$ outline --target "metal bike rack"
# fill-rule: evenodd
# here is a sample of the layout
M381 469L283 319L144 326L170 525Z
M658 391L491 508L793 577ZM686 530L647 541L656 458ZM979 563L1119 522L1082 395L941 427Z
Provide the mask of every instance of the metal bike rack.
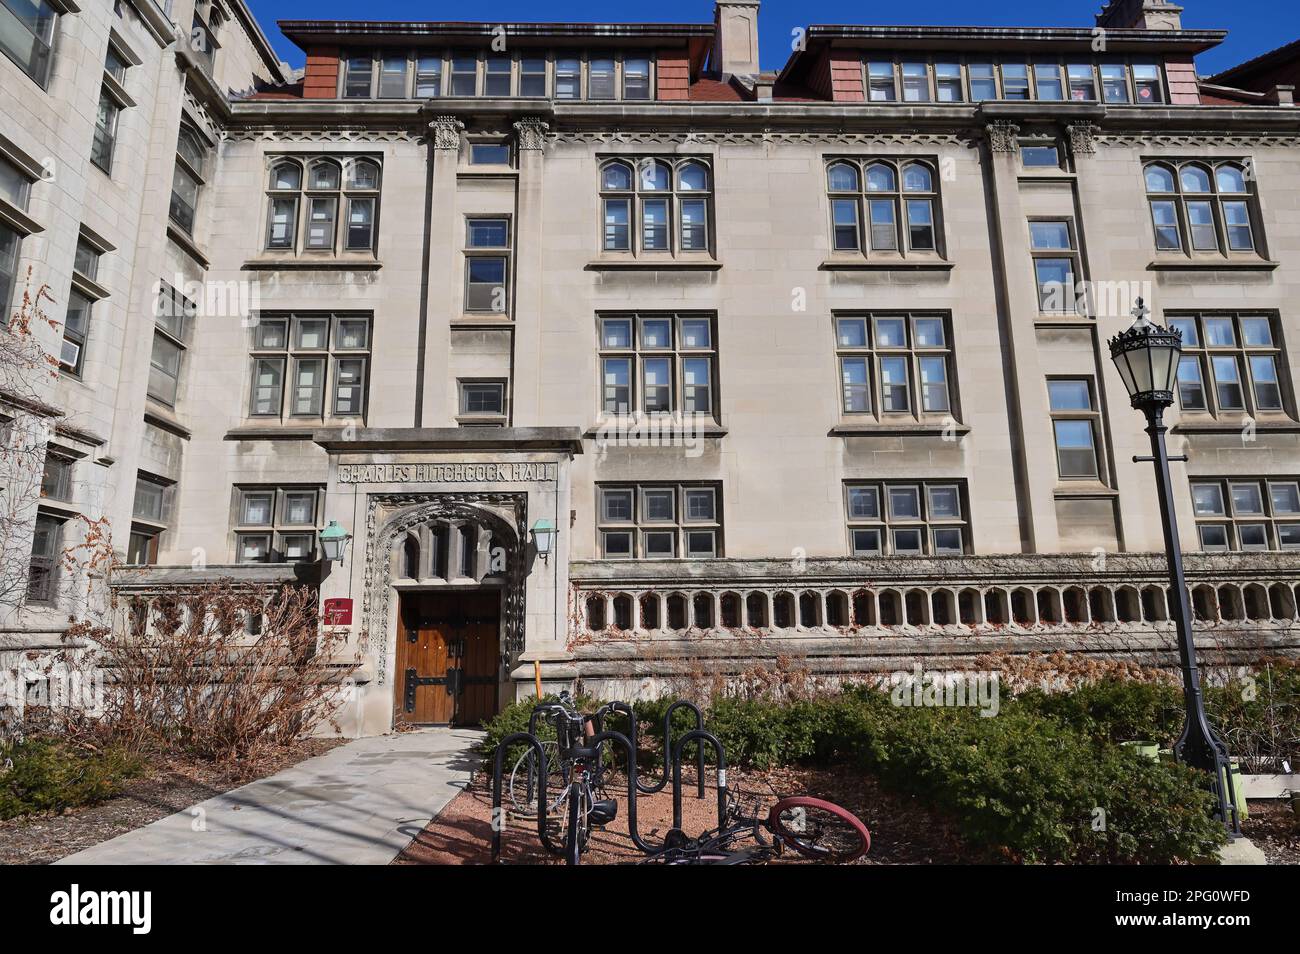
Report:
M662 850L666 845L653 845L640 836L637 818L637 798L639 794L654 794L663 790L671 776L673 787L673 829L681 830L682 802L681 765L686 746L695 742L697 766L697 798L705 797L704 772L704 744L711 746L717 758L718 804L718 827L725 825L727 801L725 752L720 741L704 729L702 714L696 705L682 700L672 704L664 714L664 777L655 785L645 785L638 776L637 719L631 706L622 702L607 703L589 717L597 733L580 743L581 748L594 752L594 766L597 773L601 772L605 742L612 742L622 747L627 757L627 811L629 836L637 849L648 855ZM526 745L535 757L528 764L527 797L530 803L536 795L538 804L537 831L540 842L549 853L562 856L565 848L552 842L547 823L547 752L536 733L540 719L566 709L557 703L538 703L529 715L528 731L510 734L498 743L493 761L491 862L499 863L502 832L505 826L502 804L502 794L505 758L513 746ZM696 728L685 733L675 745L671 744L672 715L683 706L695 714ZM603 728L607 716L614 712L628 716L629 734Z
M724 750L722 744L714 735L701 728L686 732L674 747L672 762L673 792L673 828L680 831L682 826L681 756L687 743L698 740L697 749L700 769L699 780L699 797L703 798L703 747L702 743L709 743L717 758L717 808L719 829L726 825L727 808L726 763Z
M663 728L663 740L664 762L662 778L655 784L640 784L638 790L643 794L654 794L663 790L669 780L672 769L672 716L679 707L688 709L694 714L695 720L694 732L703 731L703 717L698 707L687 700L678 700L669 706L664 715ZM696 759L697 767L697 798L703 799L705 795L704 776L704 750L702 745L697 745ZM635 717L632 717L633 727L632 742L636 742L635 727Z
M494 865L499 862L501 839L505 816L501 807L502 781L505 757L510 748L517 744L529 745L536 754L540 768L538 810L538 836L544 847L552 854L560 854L563 850L551 842L547 829L546 766L545 750L538 739L532 733L513 733L499 742L494 758L492 812L490 824L492 830L491 849L491 861Z

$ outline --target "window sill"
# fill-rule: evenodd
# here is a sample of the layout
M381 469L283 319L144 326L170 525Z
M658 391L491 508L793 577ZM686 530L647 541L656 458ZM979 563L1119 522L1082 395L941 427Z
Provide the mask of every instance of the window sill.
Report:
M1058 484L1054 490L1053 495L1056 499L1087 498L1118 498L1119 494L1118 490L1109 487L1099 481L1089 480L1081 480L1076 483Z
M89 298L96 301L109 297L110 293L104 286L74 270L72 274L71 283L73 287Z
M1171 433L1196 434L1239 434L1248 426L1253 426L1255 432L1274 433L1300 433L1300 422L1288 419L1276 419L1254 420L1249 422L1237 421L1225 421L1209 418L1203 419L1181 420L1170 428Z
M472 166L466 165L457 168L457 178L473 179L478 178L518 178L519 170L511 165L488 165Z
M714 271L722 269L722 263L710 256L674 258L665 254L663 258L645 257L627 257L603 256L588 262L585 268L590 271Z
M43 227L22 210L4 199L0 199L0 222L11 227L16 231L26 236L44 231Z
M312 440L317 430L317 426L292 425L288 424L277 424L273 425L254 425L234 428L226 432L223 440L232 441L289 440Z
M833 256L819 264L819 271L951 271L955 266L954 262L936 258L864 258L860 256Z
M1256 257L1246 258L1192 258L1184 256L1175 257L1157 257L1148 264L1147 270L1152 271L1275 271L1281 263Z
M829 430L828 436L837 437L874 436L878 437L897 436L943 436L950 434L960 437L972 431L970 426L954 422L947 424L935 422L880 423L873 420L865 420L861 422L848 422L837 424Z
M514 320L507 315L489 314L481 315L465 314L450 321L451 328L458 329L472 328L477 329L513 328L515 324Z
M173 223L169 221L167 228L168 237L179 246L202 267L206 269L210 266L209 260L193 239Z
M253 271L301 270L328 271L376 271L382 268L382 262L371 256L353 258L332 256L313 258L304 258L266 257L247 260L242 266L242 270Z
M678 421L672 421L661 424L652 419L642 418L619 419L614 417L605 422L598 422L581 434L584 440L618 440L623 437L630 441L645 440L644 446L630 442L629 446L662 447L660 442L693 437L702 437L710 439L719 439L729 435L729 428L712 422L697 427Z
M159 404L153 399L147 397L147 406L143 416L145 421L189 441L193 433L177 419L172 411Z

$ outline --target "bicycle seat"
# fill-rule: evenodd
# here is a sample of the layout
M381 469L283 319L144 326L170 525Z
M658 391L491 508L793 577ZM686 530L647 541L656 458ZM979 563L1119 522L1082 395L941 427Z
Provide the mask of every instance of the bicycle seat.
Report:
M569 751L569 756L575 760L594 762L598 755L598 749L594 747L573 746Z
M617 802L613 798L593 801L589 815L590 822L594 825L607 825L613 822L617 816Z

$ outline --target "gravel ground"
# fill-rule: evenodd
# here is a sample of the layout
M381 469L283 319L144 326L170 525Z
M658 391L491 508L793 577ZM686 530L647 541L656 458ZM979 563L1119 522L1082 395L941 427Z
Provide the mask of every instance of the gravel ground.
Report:
M1263 851L1270 865L1300 865L1300 817L1293 811L1290 801L1285 799L1253 800L1248 802L1249 817L1243 821L1243 833Z
M837 803L859 815L872 834L871 852L857 864L913 864L990 861L965 849L951 827L913 802L880 792L870 779L859 779L849 792L837 772L788 768L765 772L730 770L728 783L750 799L758 798L764 817L771 804L786 795L811 794ZM490 862L491 779L487 773L478 772L467 790L457 796L397 858L395 864L485 864ZM635 862L642 857L628 836L626 797L622 797L616 823L594 833L583 863L612 864ZM539 845L531 819L511 819L503 836L502 861L508 864L555 864L563 861L547 855ZM683 827L688 834L697 834L716 825L716 788L707 784L705 800L696 799L693 774L684 770ZM672 822L671 792L637 798L638 828L645 841L659 843ZM787 851L781 861L804 862Z
M70 810L64 813L21 817L0 822L0 864L46 864L173 814L221 793L274 773L341 744L343 740L313 739L291 754L267 763L254 775L202 763L171 761L156 765L147 774L125 783L123 793L99 804Z

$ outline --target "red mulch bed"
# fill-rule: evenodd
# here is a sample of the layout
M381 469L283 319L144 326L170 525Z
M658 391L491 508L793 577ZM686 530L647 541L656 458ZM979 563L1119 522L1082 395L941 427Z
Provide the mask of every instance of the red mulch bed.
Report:
M788 768L764 772L732 770L728 771L729 786L742 792L747 806L754 797L760 798L763 812L782 796L806 794L824 798L855 812L872 834L871 852L856 864L978 863L995 860L964 847L953 826L912 800L882 792L871 778L854 774L849 785L846 773L820 769ZM489 864L490 856L491 776L479 771L467 789L456 797L396 859L394 864ZM644 857L631 842L627 826L627 804L623 796L615 823L593 834L584 864L632 864ZM510 818L502 838L502 862L506 864L561 864L563 860L547 854L538 842L534 820ZM716 826L716 788L707 783L705 799L697 799L693 773L684 767L683 829L691 836ZM672 795L668 789L655 795L637 797L638 827L643 840L660 843L672 820ZM809 863L786 851L781 862Z

